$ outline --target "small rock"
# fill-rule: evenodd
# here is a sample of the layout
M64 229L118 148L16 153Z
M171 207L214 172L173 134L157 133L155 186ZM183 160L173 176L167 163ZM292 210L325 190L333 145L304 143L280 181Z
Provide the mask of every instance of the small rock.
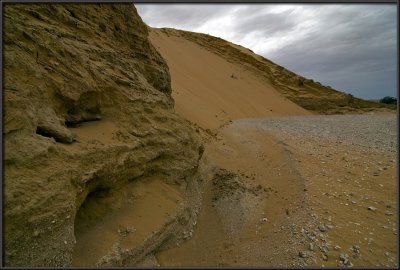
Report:
M312 243L309 244L309 249L310 251L314 251L314 244Z
M341 262L345 265L349 265L350 263L349 259L349 255L347 254L341 253L343 254L340 254L339 258Z
M269 220L265 217L260 220L265 223L266 222Z
M303 258L307 258L308 257L308 253L305 251L300 251L299 254L300 257Z
M360 252L360 247L357 245L353 245L352 248L353 252L357 253L358 255Z
M39 231L37 230L35 230L33 234L34 237L37 237L39 235Z
M322 244L319 248L320 248L321 252L326 254L327 252L328 254L329 248L326 244Z
M391 216L393 215L393 213L388 211L384 213L386 214L384 215Z
M390 253L389 252L385 252L384 255L388 257L390 256Z
M318 229L322 232L328 231L327 230L327 229L324 224L320 224L318 227Z
M341 247L337 245L335 247L334 245L334 250L338 251L339 249L340 251Z
M371 211L375 211L378 209L375 207L371 206L370 205L367 209Z
M373 174L373 176L379 176L379 172L377 171L376 170Z
M328 256L326 254L322 254L321 258L323 259L321 260L328 261Z

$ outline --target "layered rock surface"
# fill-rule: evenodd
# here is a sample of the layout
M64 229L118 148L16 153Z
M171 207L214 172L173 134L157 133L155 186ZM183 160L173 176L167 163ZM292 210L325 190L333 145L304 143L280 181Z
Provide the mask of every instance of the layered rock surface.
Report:
M124 243L124 251L119 248L121 242L117 237L111 250L104 253L98 252L94 264L117 265L134 264L145 258L148 253L176 237L178 231L189 223L193 213L197 194L198 162L202 153L201 143L189 123L174 113L169 71L165 61L148 41L148 31L132 4L22 4L5 4L4 9L4 232L5 265L10 266L70 266L73 262L73 253L77 243L74 228L90 228L90 223L79 224L87 219L85 209L94 207L96 215L92 219L100 220L109 213L123 208L130 213L129 204L136 205L137 194L129 194L135 190L134 183L141 183L150 204L154 201L146 188L147 183L160 183L160 190L155 200L162 198L173 202L167 210L169 218L162 219L153 231L141 236L144 241ZM173 198L165 198L168 187L178 194ZM126 228L112 233L123 235Z

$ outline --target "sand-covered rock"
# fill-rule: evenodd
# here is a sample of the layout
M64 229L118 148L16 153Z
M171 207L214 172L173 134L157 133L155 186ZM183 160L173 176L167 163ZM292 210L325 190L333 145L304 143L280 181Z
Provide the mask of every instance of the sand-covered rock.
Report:
M148 31L132 4L20 4L5 4L4 9L4 232L5 265L10 266L71 266L75 242L74 227L79 226L74 219L80 209L104 198L112 198L118 190L129 190L131 183L151 178L174 188L181 193L189 192L195 184L199 155L200 142L188 122L174 113L169 71L165 61L148 41ZM161 230L163 222L156 233L147 237L140 252L128 252L134 247L137 251L141 244L125 247L125 255L110 253L99 262L113 262L117 264L124 260L133 263L143 258L174 232L169 226L169 236ZM175 215L190 218L184 194L181 208L170 207ZM121 195L118 202L121 207L131 198ZM116 210L112 200L107 202L110 210ZM106 214L100 211L96 218L100 218ZM168 224L176 224L173 217Z

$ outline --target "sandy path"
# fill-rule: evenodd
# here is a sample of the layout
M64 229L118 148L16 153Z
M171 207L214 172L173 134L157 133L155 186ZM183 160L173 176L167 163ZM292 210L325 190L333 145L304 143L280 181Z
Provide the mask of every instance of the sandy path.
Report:
M396 134L392 132L395 125L394 115L354 116L320 116L291 118L238 120L221 129L215 141L209 143L205 152L205 162L216 175L208 180L201 212L192 238L180 246L160 252L156 256L161 266L342 266L346 265L363 266L398 266L396 218L397 213L395 147L391 142ZM356 122L343 132L340 126L347 125L344 119ZM252 193L259 186L267 192ZM232 174L220 171L216 168L228 169ZM312 133L309 129L309 125L314 126ZM366 130L359 130L363 124Z
M216 175L208 181L204 194L203 208L198 220L192 239L175 248L157 254L158 261L163 266L218 266L227 265L231 266L290 265L304 265L304 260L298 257L298 252L303 236L292 234L295 230L292 224L296 223L296 227L307 222L304 192L304 182L293 166L290 150L285 147L281 142L265 132L260 132L256 129L233 126L228 126L221 130L216 140L207 146L205 153L205 162Z

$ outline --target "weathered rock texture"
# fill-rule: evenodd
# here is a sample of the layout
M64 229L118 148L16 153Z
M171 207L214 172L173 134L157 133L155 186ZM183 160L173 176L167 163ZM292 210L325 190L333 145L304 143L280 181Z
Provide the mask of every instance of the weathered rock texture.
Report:
M178 186L183 190L191 191L196 182L198 161L201 154L200 142L188 122L174 113L168 66L147 39L147 28L138 15L133 4L4 4L4 13L4 218L5 265L10 266L70 266L75 241L74 230L74 218L79 208L90 194L105 190L123 189L124 185L140 178L158 176L168 183ZM146 248L134 247L137 252L132 252L125 256L118 254L119 258L108 258L108 264L121 264L125 260L133 264L143 258L174 232L166 229L170 234L159 231L145 241ZM77 132L86 125L97 126L97 132ZM187 219L191 218L184 205L179 212Z

